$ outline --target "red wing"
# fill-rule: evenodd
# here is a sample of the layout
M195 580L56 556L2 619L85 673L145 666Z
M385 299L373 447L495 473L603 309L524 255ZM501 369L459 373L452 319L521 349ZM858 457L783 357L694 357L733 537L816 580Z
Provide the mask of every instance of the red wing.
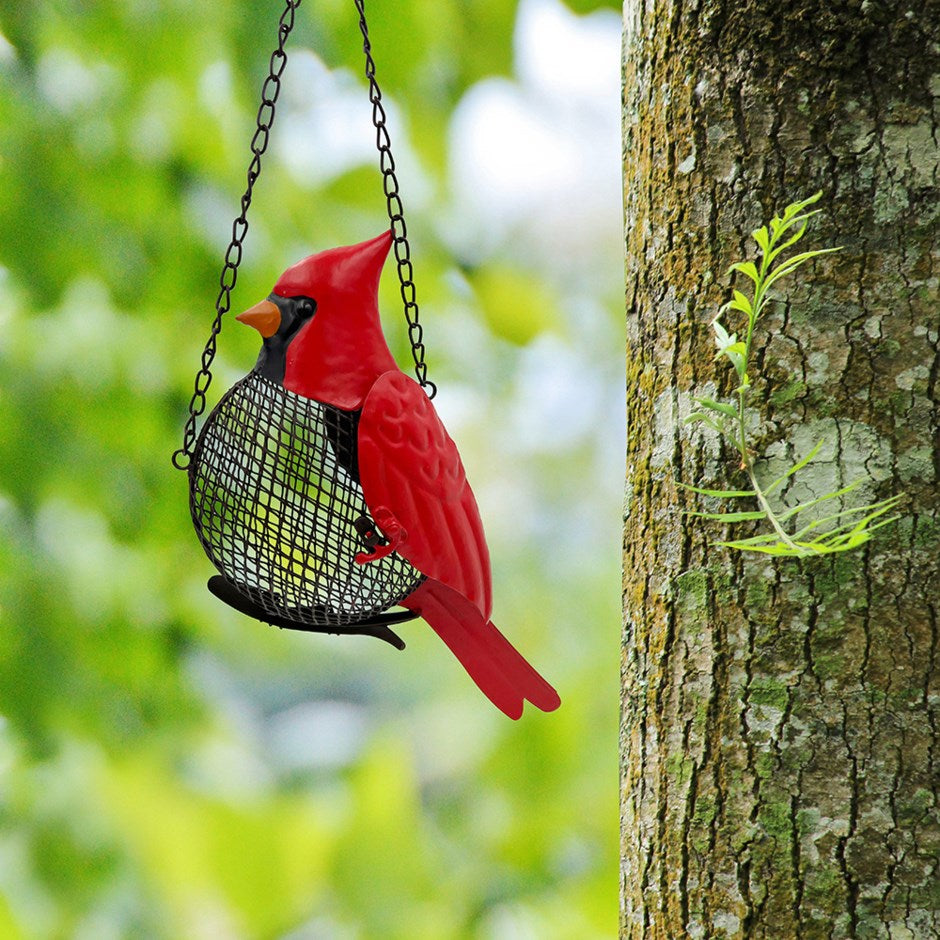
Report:
M491 586L489 556L478 508L454 442L447 433L434 408L418 384L403 373L389 371L378 378L364 402L358 433L359 473L366 502L371 510L385 505L407 531L407 538L396 551L423 573L461 593L475 604L486 620L491 614Z

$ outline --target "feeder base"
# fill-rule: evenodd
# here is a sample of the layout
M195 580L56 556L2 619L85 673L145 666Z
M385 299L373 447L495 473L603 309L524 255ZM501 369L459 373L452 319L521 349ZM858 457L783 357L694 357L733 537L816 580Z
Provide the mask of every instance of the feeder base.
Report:
M209 579L207 586L211 593L237 611L263 622L285 629L341 635L363 635L376 637L401 650L405 649L406 643L389 628L390 624L402 623L416 618L418 614L407 610L372 615L367 619L336 627L312 625L306 620L296 620L272 614L242 593L237 586L219 574Z

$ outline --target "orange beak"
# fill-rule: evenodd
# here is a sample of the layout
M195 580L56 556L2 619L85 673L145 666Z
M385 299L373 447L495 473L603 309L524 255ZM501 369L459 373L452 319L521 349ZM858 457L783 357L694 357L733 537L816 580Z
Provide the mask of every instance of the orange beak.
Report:
M276 333L281 323L281 316L278 308L272 301L264 300L242 313L236 316L237 320L255 328L263 337L268 338Z

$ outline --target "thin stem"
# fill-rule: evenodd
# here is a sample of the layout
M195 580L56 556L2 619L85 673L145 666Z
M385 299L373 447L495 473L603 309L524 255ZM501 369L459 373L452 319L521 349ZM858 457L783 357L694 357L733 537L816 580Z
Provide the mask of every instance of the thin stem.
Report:
M738 426L738 441L735 443L740 453L743 467L747 467L749 462L748 457L746 439L745 412L745 400L746 388L742 386L738 390L738 397L739 397L737 418Z
M749 380L747 369L750 357L754 328L764 301L763 292L773 250L778 236L770 234L766 250L762 250L762 259L754 289L751 314L747 318L747 331L745 343L744 366L744 374L741 385L738 390L738 409L737 413L738 437L737 447L740 453L743 467L747 473L758 501L768 520L783 543L795 553L804 555L809 553L805 548L796 544L785 530L773 510L755 475L752 461L748 452L745 419L745 401Z

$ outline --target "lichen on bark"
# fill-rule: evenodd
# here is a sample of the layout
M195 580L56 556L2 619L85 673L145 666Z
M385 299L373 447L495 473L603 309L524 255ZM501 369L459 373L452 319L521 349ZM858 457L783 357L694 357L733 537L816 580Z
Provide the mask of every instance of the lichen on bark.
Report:
M625 6L624 141L628 434L625 526L622 757L622 937L915 938L940 936L938 762L940 611L940 52L940 3L930 0L913 11L874 0L849 5L790 0L778 4L628 0ZM860 553L803 562L735 557L707 545L715 534L680 513L687 500L677 481L721 488L736 482L734 462L710 434L682 424L694 395L729 392L708 326L728 292L727 265L742 256L749 233L776 208L819 189L825 192L824 243L846 246L786 290L756 343L765 381L755 389L765 418L756 445L766 469L823 437L833 443L817 469L819 487L862 476L876 498L907 491L907 516Z

